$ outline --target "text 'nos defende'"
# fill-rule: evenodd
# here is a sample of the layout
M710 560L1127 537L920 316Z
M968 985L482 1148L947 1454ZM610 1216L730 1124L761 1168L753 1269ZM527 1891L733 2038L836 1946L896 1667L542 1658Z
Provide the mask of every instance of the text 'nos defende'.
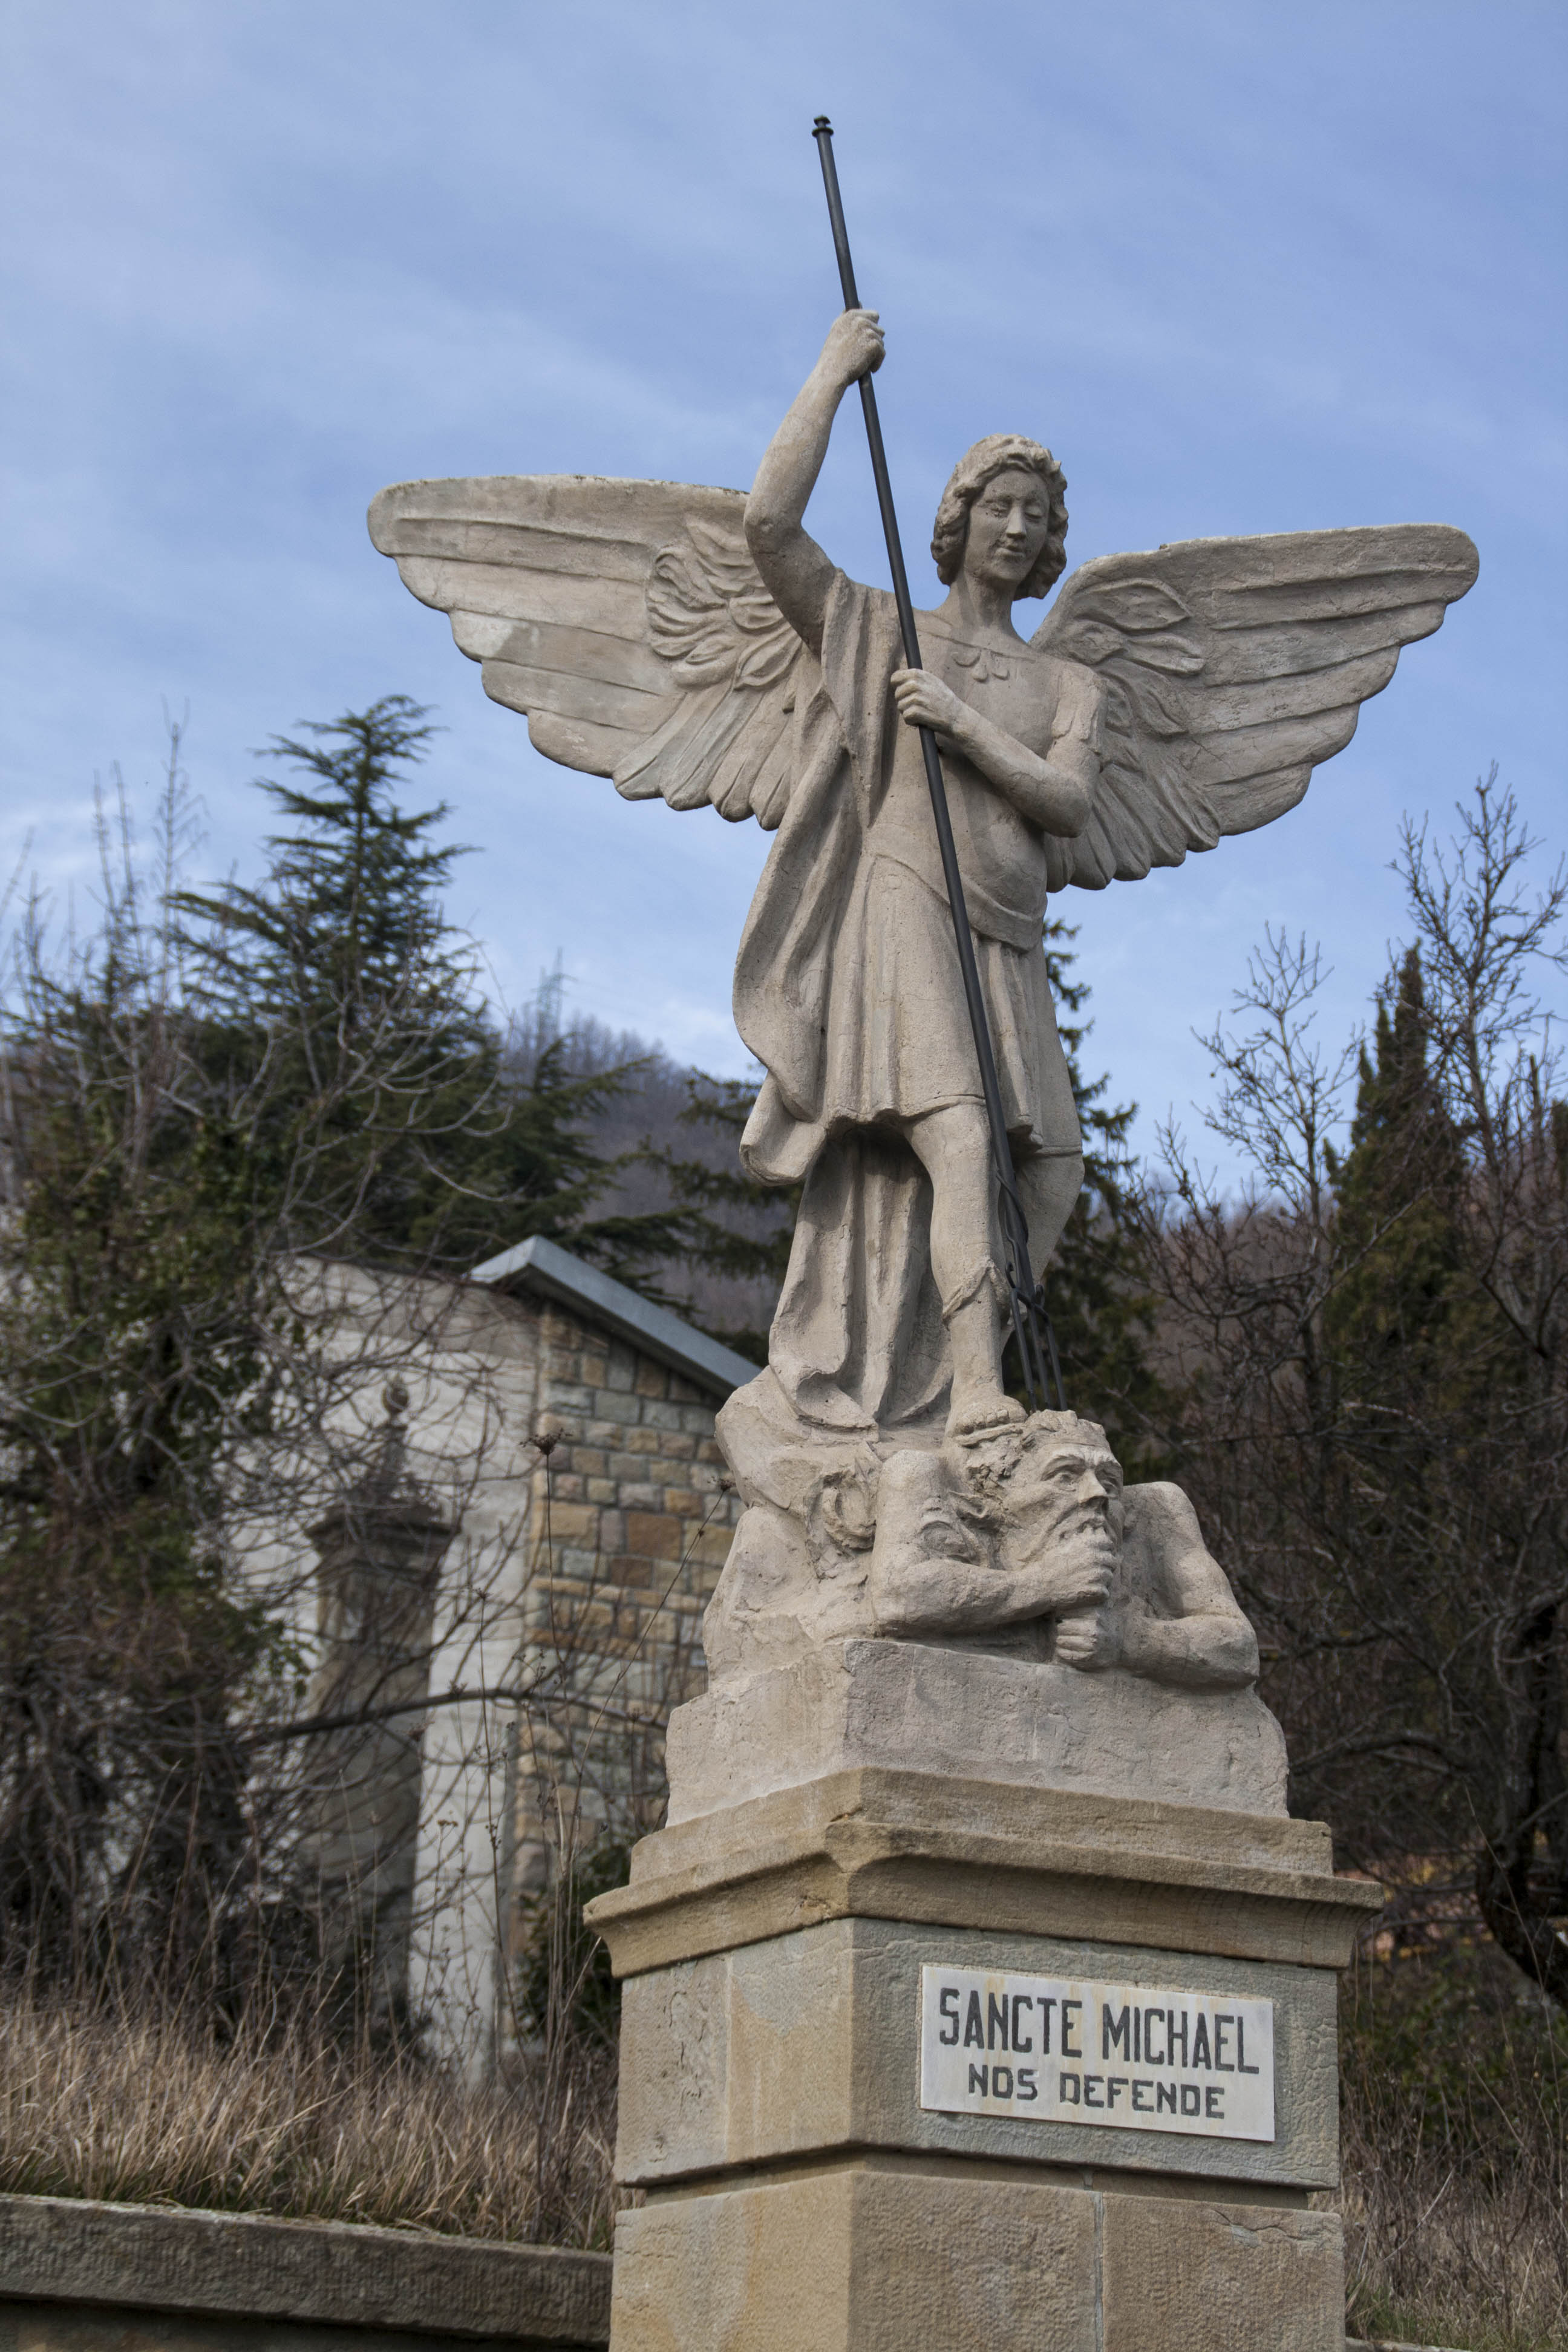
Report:
M1060 1979L927 1965L921 1970L921 2106L929 2110L1267 2141L1274 2139L1273 2002L1177 1990Z

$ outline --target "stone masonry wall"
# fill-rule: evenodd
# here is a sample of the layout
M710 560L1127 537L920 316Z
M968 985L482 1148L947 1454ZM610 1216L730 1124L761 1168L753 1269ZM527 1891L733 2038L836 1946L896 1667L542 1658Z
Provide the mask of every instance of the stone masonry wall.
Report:
M526 2352L601 2352L608 2339L612 2261L605 2254L433 2237L411 2231L37 2197L0 2198L0 2352L470 2352L477 2342Z
M722 1399L555 1303L517 1301L536 1322L536 1435L552 1441L531 1472L523 1643L526 1667L565 1676L574 1700L563 1717L521 1722L511 1885L523 1897L542 1883L561 1814L577 1813L585 1840L605 1825L618 1841L658 1825L663 1796L663 1721L670 1706L702 1688L700 1616L726 1559L739 1512L712 1430Z
M550 1415L560 1440L534 1474L531 1525L541 1541L548 1502L552 1555L548 1589L586 1602L592 1595L603 1604L582 1625L601 1634L605 1654L617 1655L646 1628L649 1610L675 1579L670 1605L683 1614L700 1614L727 1555L738 1508L734 1496L720 1490L724 1464L712 1431L720 1400L621 1340L595 1331L552 1305L541 1312L539 1339L540 1428Z

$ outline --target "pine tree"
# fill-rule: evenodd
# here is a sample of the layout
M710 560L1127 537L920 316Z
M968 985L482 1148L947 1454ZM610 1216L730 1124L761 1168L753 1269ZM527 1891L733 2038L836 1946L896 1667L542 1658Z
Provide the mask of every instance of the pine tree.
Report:
M264 1239L270 1201L248 1162L244 1105L205 1083L154 894L100 813L103 883L99 927L56 954L37 923L24 929L3 1008L5 1105L16 1195L0 1230L0 1959L72 1978L90 1964L151 1968L173 1983L195 1966L232 1984L247 1768L231 1720L240 1693L284 1668L276 1629L229 1583L221 1537L226 1465L269 1414L268 1335L283 1310ZM181 831L177 734L163 810L166 844Z
M715 1134L723 1145L719 1167L699 1154L679 1158L671 1151L645 1147L644 1159L661 1171L683 1220L681 1255L686 1264L711 1275L761 1286L763 1297L775 1299L786 1272L803 1186L772 1186L747 1174L738 1157L740 1139L756 1098L756 1088L746 1083L693 1070L688 1078L689 1103L679 1115L683 1125ZM710 1326L713 1336L760 1366L767 1363L767 1323L737 1327Z
M448 803L406 812L396 796L435 733L422 707L396 695L270 744L267 755L302 771L309 783L258 780L291 828L268 839L269 865L263 881L177 898L207 1059L244 1092L265 1066L272 1072L252 1147L276 1171L288 1170L289 1236L296 1247L397 1264L463 1267L538 1233L561 1242L624 1279L645 1285L682 1238L681 1219L669 1213L593 1215L616 1169L593 1148L591 1120L634 1076L629 1067L573 1076L559 1046L543 1051L521 1082L508 1069L504 1041L481 992L478 952L447 921L440 898L462 846L436 839Z
M1562 967L1568 870L1531 871L1538 846L1492 772L1444 839L1409 820L1399 862L1412 929L1376 1001L1371 1038L1324 1053L1313 1024L1321 967L1304 944L1270 935L1236 1000L1248 1025L1205 1039L1224 1087L1209 1124L1237 1150L1250 1180L1238 1197L1221 1198L1177 1148L1165 1216L1150 1220L1148 1262L1170 1346L1194 1371L1176 1402L1183 1479L1264 1645L1264 1696L1284 1723L1292 1751L1292 1804L1327 1819L1347 1864L1394 1884L1388 1917L1401 1939L1436 1944L1484 1928L1525 1977L1568 2008L1568 1209L1561 1062L1538 971ZM1343 1154L1328 1152L1344 1076L1354 1080L1354 1118Z
M258 1100L252 1143L258 1164L286 1187L288 1239L297 1247L341 1255L405 1251L426 1243L455 1138L460 1156L494 1082L494 1054L473 989L473 963L447 928L437 896L460 849L427 838L447 814L447 803L405 814L393 796L405 769L424 757L433 730L419 706L393 695L363 712L306 726L301 738L275 738L265 754L304 771L311 789L266 777L257 783L293 827L266 840L269 866L258 886L231 880L215 893L180 892L174 899L189 974L188 997L206 1063L217 1082Z
M673 1220L594 1215L616 1167L594 1150L587 1123L626 1074L571 1077L558 1052L515 1074L479 992L471 953L443 919L438 895L458 851L434 836L445 810L400 811L396 785L430 731L416 706L395 698L273 747L309 772L309 786L268 785L286 818L261 883L198 893L172 887L185 831L175 738L157 873L131 852L129 815L100 824L103 881L99 925L57 949L37 922L24 927L0 1017L0 1100L11 1197L0 1223L0 1968L21 1958L68 1979L96 1966L147 1974L177 1994L198 1975L214 2001L241 2000L265 1931L268 1877L289 1850L289 1776L259 1774L243 1725L289 1715L299 1670L288 1608L246 1576L259 1513L297 1537L328 1402L366 1370L351 1354L333 1370L302 1317L290 1269L301 1250L401 1266L474 1261L540 1231L632 1276L668 1242Z

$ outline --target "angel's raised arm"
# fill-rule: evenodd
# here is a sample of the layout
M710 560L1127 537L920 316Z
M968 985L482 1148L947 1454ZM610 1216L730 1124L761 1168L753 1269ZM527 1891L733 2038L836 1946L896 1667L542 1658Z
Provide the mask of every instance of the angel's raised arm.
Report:
M837 411L850 384L880 365L885 346L875 311L849 310L836 319L818 360L764 453L745 508L745 534L756 569L785 617L814 653L820 653L827 597L835 570L827 555L804 529L803 516L825 459Z

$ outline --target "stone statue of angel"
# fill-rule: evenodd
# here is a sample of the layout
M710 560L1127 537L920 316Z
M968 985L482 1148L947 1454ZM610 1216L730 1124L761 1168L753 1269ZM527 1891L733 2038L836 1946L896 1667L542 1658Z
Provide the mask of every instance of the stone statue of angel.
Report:
M876 312L843 312L763 458L752 492L571 476L415 483L383 490L371 509L371 535L416 596L445 612L493 698L528 714L535 748L570 768L612 778L622 794L757 820L776 835L742 938L733 992L738 1030L767 1074L741 1149L755 1177L805 1187L789 1268L770 1337L770 1370L741 1394L775 1465L797 1444L883 1450L900 1442L983 1444L1023 1414L1005 1392L997 1185L915 728L938 731L963 880L1036 1272L1045 1269L1082 1182L1079 1122L1048 987L1041 927L1053 893L1134 879L1284 814L1353 731L1361 702L1387 685L1403 646L1433 632L1477 575L1476 550L1459 530L1419 524L1200 541L1091 561L1070 576L1030 639L1014 627L1015 604L1048 595L1065 567L1066 481L1048 448L1016 434L984 438L961 459L941 498L931 550L947 597L919 620L925 670L905 668L892 597L850 580L805 530L804 518L845 392L884 356ZM725 1410L734 1450L757 1455L737 1423L738 1398Z

